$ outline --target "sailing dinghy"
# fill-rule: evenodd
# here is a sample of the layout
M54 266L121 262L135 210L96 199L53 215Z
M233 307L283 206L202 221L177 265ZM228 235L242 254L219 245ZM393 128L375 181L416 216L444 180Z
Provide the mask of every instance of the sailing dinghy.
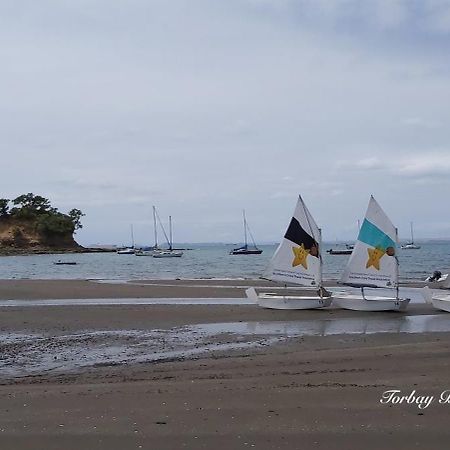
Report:
M278 293L263 293L257 294L254 288L246 289L247 297L257 302L260 307L275 309L314 309L328 307L331 303L332 297L322 286L321 232L303 201L299 195L295 210L283 239L273 256L264 277L275 281L300 285L314 288L314 292L298 295L282 295Z
M426 302L432 305L436 309L443 311L450 312L450 294L440 293L434 291L427 286L422 289L423 296Z
M439 271L435 271L432 277L428 277L427 282L427 286L422 290L425 301L430 304L436 309L448 312L450 312L450 293L442 292L446 290L450 290L450 278L449 274L443 274Z
M361 294L337 293L333 296L333 305L346 309L365 311L405 311L410 299L399 299L398 280L398 261L395 254L397 243L397 230L376 201L373 196L371 196L365 218L359 232L356 244L341 278L341 283L349 286L361 288ZM366 288L390 288L395 289L395 296L366 295L364 290Z

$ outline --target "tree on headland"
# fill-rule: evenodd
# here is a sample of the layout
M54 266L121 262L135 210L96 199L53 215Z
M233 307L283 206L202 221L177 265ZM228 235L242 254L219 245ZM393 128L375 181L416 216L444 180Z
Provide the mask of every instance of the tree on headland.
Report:
M81 219L84 215L81 210L73 208L67 215L59 212L57 208L52 207L49 199L32 193L28 193L19 196L11 201L14 206L9 210L10 199L0 199L0 219L10 217L14 219L35 222L36 231L46 236L53 234L71 234L76 230L82 228Z
M77 209L73 208L75 209L70 210L68 214L68 215L71 219L74 226L74 230L80 229L83 227L81 223L81 217L85 216L85 214L83 214L81 210Z
M53 235L64 235L71 234L75 231L75 227L71 219L67 215L60 213L55 213L51 214L42 214L37 220L36 230L42 235L47 237Z
M0 217L4 217L8 216L9 212L9 208L8 203L9 205L9 199L3 198L1 198L0 201Z
M11 214L20 217L24 218L31 217L41 214L56 212L58 211L54 208L52 208L49 200L43 197L32 193L27 193L29 194L24 194L12 200L12 203L17 206L11 209Z
M13 251L17 249L22 252L39 248L52 249L50 248L69 249L80 248L74 239L73 235L76 230L82 228L81 219L84 215L81 210L75 208L67 213L63 213L51 205L50 200L42 196L28 193L11 200L4 198L0 200L0 225L2 232L0 243L0 251Z

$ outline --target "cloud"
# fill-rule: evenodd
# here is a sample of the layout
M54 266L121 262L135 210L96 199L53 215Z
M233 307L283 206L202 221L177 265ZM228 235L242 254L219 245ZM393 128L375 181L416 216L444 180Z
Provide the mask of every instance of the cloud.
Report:
M385 168L385 164L377 157L368 157L355 162L355 166L358 168L363 169L369 169L373 170Z
M441 127L441 123L435 121L431 121L420 117L407 117L403 119L402 118L401 122L403 125L411 127L425 128L432 129Z
M26 1L27 8L8 0L0 5L0 54L4 69L0 73L0 123L2 162L2 194L11 197L30 191L49 197L58 204L88 209L80 238L98 242L90 230L105 230L101 238L111 241L126 228L116 222L148 220L152 203L177 216L182 240L215 240L215 233L241 236L240 211L244 206L255 219L255 233L267 240L276 239L299 192L327 225L338 232L354 214L354 207L374 186L389 205L398 205L400 195L436 197L448 175L447 145L450 140L450 102L450 73L444 2L328 0L232 0L225 2L176 0L115 2L96 0L76 2ZM450 214L436 207L444 222Z
M377 157L370 157L361 159L354 162L348 161L339 163L339 170L346 168L351 171L366 173L373 170L380 171L390 174L411 178L420 179L446 176L450 176L450 151L424 151L423 154L411 154L404 156L396 156L393 151L390 157L383 160Z
M416 155L409 158L405 158L397 162L396 172L409 177L421 177L450 176L450 151L443 153L432 153L421 155Z

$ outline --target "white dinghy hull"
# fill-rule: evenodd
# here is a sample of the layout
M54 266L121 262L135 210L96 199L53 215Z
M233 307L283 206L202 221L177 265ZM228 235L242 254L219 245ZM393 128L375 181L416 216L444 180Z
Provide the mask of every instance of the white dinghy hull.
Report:
M405 311L411 299L398 299L394 297L370 296L365 296L365 299L360 295L355 294L341 295L333 295L333 305L340 308L359 311Z
M434 308L447 312L450 312L450 295L446 295L448 296L443 296L433 297L431 301L432 304Z
M305 296L294 296L290 295L284 296L277 294L267 293L257 294L254 288L250 288L246 290L247 297L255 302L258 306L269 309L290 310L321 309L330 306L332 302L332 297Z
M432 290L427 287L425 287L422 291L424 299L425 299L426 303L432 304L432 306L436 309L447 312L450 312L450 294L435 294Z

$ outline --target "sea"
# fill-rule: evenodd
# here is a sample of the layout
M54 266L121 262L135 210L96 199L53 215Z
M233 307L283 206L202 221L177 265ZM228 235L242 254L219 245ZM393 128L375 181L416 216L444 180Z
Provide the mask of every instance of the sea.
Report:
M259 245L264 252L260 255L228 255L233 245L223 244L182 244L191 250L185 250L183 257L177 258L156 259L148 256L122 255L114 253L94 253L11 256L0 257L0 279L90 279L119 280L212 278L231 279L245 278L254 279L261 277L277 245ZM423 280L437 270L447 274L450 268L450 241L435 242L419 243L422 248L415 250L403 250L399 248L397 252L400 264L400 281ZM324 270L324 280L338 280L349 257L345 255L333 255L323 252ZM56 261L76 262L76 265L54 265ZM324 250L340 247L335 244L324 244Z

